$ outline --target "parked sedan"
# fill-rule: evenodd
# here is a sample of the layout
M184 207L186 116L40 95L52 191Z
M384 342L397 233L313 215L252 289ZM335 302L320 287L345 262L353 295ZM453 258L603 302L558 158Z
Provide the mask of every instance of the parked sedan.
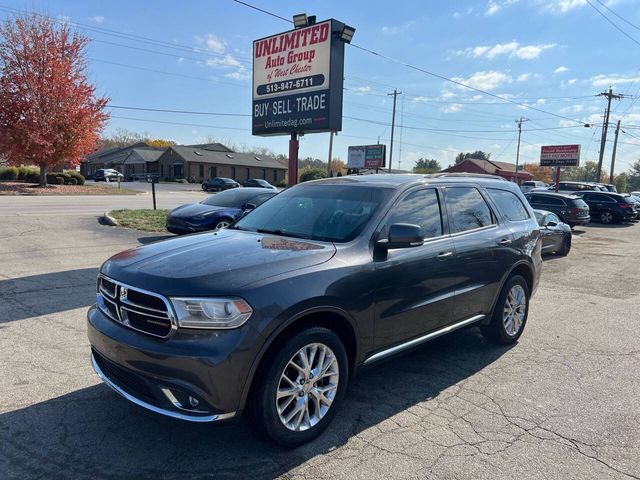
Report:
M212 179L207 180L202 183L202 191L214 191L218 192L226 190L240 187L239 183L232 179L221 177L217 177Z
M589 206L578 196L547 191L532 191L525 196L533 208L552 212L556 214L562 222L566 223L571 227L588 224L590 220L590 213Z
M247 179L243 184L244 187L249 187L268 188L276 191L276 187L272 185L267 181L263 179Z
M103 181L108 182L122 180L124 179L124 175L116 170L114 169L98 169L94 174L93 178L95 182Z
M534 212L540 228L540 233L542 241L542 253L550 253L554 252L561 256L566 256L569 252L571 248L572 236L571 227L567 224L562 222L558 216L552 212L534 209Z
M172 233L183 234L220 229L226 227L249 211L261 204L276 194L275 190L260 188L245 188L224 191L208 198L199 203L182 205L169 212L166 223L167 230Z
M605 192L588 191L583 193L577 194L589 205L591 217L603 223L607 224L630 220L636 217L637 213L633 202L629 199L620 194Z

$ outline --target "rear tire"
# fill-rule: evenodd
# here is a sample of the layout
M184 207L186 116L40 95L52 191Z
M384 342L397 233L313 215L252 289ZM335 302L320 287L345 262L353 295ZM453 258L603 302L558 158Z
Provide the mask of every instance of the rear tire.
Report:
M266 369L256 388L252 404L252 414L264 433L272 440L283 447L292 448L308 442L320 435L329 424L334 416L345 393L349 376L348 359L342 340L332 331L322 327L315 327L300 332L288 340L279 348L276 357L269 360L270 365ZM306 357L309 367L304 368Z
M567 256L569 253L571 249L571 244L572 240L570 235L565 235L564 239L563 240L561 249L557 252L559 256Z
M483 335L489 342L501 345L515 344L522 334L528 317L530 292L529 287L525 279L519 275L514 275L507 280L500 294L494 309L490 323L485 325L481 325L480 328Z
M613 213L609 211L604 211L600 213L599 218L600 222L604 224L609 224L613 223L617 220L616 219Z
M205 193L207 190L207 186L204 184L202 184L202 189Z

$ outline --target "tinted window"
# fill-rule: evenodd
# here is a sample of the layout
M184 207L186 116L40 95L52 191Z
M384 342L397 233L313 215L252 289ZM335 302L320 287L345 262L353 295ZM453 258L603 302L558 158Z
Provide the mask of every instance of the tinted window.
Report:
M574 206L579 208L583 208L587 207L586 201L585 203L584 200L580 199L576 199L572 201Z
M529 219L529 213L518 196L511 192L505 190L491 189L487 189L488 193L506 219L510 221L517 221Z
M337 185L318 184L314 185L300 185L282 192L256 209L236 223L235 228L257 231L273 232L285 236L305 238L321 241L344 242L353 240L365 227L381 206L387 202L393 193L393 189L358 186L345 182Z
M236 208L242 208L244 204L256 197L256 191L247 191L244 189L233 189L221 192L211 196L200 203L213 206ZM251 203L255 203L252 200Z
M542 197L542 199L540 203L543 203L547 205L560 206L564 206L565 202L561 199L549 196L547 197Z
M251 203L255 205L256 207L264 202L274 196L275 192L273 193L269 193L261 194L248 200L247 203Z
M423 234L423 238L430 238L442 235L442 228L440 208L436 191L433 189L425 189L410 193L399 202L393 209L386 223L387 229L391 224L401 223L412 224L421 226Z
M449 220L451 233L456 233L483 227L493 224L490 209L477 189L470 187L450 187L445 190L445 199Z

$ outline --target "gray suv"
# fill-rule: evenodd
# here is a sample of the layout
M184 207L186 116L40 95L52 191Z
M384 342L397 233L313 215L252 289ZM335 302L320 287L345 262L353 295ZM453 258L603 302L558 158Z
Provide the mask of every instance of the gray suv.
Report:
M168 240L120 252L101 265L97 289L97 304L88 311L88 331L94 369L112 389L138 405L163 415L194 422L215 422L236 419L245 411L253 417L256 427L282 446L293 447L313 439L329 424L343 398L350 379L368 366L463 327L478 326L487 340L500 344L516 343L526 324L530 299L537 286L541 264L540 231L533 212L516 185L493 176L439 175L349 176L304 183L281 192L226 229Z

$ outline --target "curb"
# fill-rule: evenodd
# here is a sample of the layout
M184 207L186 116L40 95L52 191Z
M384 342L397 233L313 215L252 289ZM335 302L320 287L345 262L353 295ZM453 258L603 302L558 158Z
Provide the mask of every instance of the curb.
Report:
M103 216L103 219L106 224L112 226L120 226L117 220L113 217L109 215L109 212L105 212Z

